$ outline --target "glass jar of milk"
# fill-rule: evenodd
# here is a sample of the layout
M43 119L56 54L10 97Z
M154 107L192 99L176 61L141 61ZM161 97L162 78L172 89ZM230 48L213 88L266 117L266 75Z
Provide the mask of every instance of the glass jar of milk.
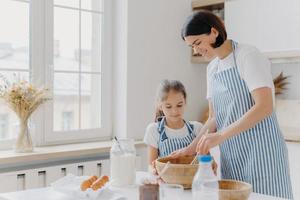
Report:
M111 171L111 175L112 185L115 186L125 186L132 185L135 183L136 169L136 150L134 144L134 140L132 139L119 139L118 141L114 140L110 152L110 158L111 166L110 164Z

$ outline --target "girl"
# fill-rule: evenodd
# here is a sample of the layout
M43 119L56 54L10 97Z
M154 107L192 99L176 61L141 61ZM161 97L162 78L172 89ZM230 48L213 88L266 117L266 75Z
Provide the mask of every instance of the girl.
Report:
M252 184L254 192L284 198L293 199L292 189L289 170L288 154L286 145L280 130L274 110L274 87L271 74L270 63L259 50L252 46L238 43L227 39L227 34L223 22L216 16L210 12L206 11L200 11L190 16L184 25L182 32L182 37L186 44L192 47L196 53L200 54L205 58L211 61L207 68L207 98L209 102L210 114L208 122L215 125L216 129L212 128L206 123L203 128L209 128L213 133L205 134L201 137L197 137L188 147L173 153L173 157L192 154L196 152L204 154L214 147L220 144L221 166L221 174L223 179L232 179L244 181Z
M186 91L183 85L180 81L172 80L163 80L160 85L157 92L157 103L155 121L154 123L149 124L146 130L144 141L148 146L148 162L150 167L153 167L153 161L159 157L164 157L181 148L183 148L189 145L197 135L203 124L195 121L190 121L188 122L183 119L183 116L186 104ZM152 168L149 168L154 172L156 171Z

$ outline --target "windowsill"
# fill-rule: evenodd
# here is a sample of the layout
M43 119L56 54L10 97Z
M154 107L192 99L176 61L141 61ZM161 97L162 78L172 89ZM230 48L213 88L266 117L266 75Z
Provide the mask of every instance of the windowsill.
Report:
M0 161L1 165L12 165L25 162L37 162L46 161L52 159L59 159L89 155L95 154L108 153L112 145L112 141L100 141L98 142L82 143L74 144L60 145L40 147L35 147L34 152L28 153L16 153L12 150L4 150L0 151ZM135 144L136 148L145 146L144 142L140 141L136 141Z

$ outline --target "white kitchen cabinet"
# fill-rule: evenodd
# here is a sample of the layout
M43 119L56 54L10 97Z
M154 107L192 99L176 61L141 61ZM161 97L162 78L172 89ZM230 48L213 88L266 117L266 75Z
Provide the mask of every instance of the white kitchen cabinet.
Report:
M1 182L5 180L5 184L1 184L0 191L0 193L6 192L10 192L17 191L18 187L17 182L17 175L13 173L3 173L5 174L0 173L0 178Z
M292 185L293 187L294 199L300 199L300 189L299 191L300 185L300 161L299 157L300 153L300 143L291 142L287 142L287 145L289 153L289 157L290 169Z
M299 12L300 4L299 0L245 0L227 0L225 3L225 23L229 37L239 42L251 44L259 48L263 52L271 52L294 51L300 49L300 16Z

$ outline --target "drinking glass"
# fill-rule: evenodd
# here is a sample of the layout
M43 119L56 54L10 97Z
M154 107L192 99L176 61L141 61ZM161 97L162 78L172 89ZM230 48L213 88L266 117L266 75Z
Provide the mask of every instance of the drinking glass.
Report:
M160 200L180 200L182 199L183 191L183 187L182 185L174 184L161 184L159 188L159 190Z

